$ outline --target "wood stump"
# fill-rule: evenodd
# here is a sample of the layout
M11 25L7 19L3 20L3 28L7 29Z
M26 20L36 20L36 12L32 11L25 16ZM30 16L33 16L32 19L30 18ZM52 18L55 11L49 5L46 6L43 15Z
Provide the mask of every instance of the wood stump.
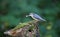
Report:
M13 37L40 37L40 34L38 26L38 21L34 21L36 20L28 22L28 25L24 26L25 27L14 29L16 30L12 29L8 31L4 32L4 34L7 34Z

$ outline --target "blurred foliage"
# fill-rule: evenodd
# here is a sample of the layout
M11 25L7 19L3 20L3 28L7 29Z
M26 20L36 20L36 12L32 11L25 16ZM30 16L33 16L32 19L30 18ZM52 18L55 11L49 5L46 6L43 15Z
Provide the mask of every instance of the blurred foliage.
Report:
M15 27L18 23L22 22L26 22L32 20L30 17L26 18L25 15L29 14L31 12L37 13L38 14L43 17L43 18L47 20L47 22L45 23L40 23L39 26L41 34L41 37L60 37L60 0L0 0L0 37L3 37L7 36L2 33L6 30L8 30Z

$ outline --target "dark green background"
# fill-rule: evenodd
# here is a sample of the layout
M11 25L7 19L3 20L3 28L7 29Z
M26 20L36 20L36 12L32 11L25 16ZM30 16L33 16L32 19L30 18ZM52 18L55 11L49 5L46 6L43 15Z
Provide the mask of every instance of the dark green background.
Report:
M31 12L36 13L48 21L46 23L42 23L42 21L39 25L41 37L60 37L60 0L0 0L0 37L9 37L3 34L4 31L14 28L17 24L18 26L18 23L23 22L27 22L33 19L29 18L31 17L26 18L25 15L29 14Z

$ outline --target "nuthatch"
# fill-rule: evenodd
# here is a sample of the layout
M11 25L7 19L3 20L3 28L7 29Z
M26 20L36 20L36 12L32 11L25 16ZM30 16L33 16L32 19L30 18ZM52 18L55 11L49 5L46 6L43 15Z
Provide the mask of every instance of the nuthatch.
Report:
M31 16L34 20L39 21L47 21L40 16L34 13L30 13L29 15L26 15L26 17Z

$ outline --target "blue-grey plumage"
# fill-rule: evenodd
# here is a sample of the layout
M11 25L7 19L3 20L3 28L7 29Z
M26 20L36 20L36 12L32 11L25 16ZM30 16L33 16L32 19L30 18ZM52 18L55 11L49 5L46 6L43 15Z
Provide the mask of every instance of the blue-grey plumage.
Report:
M42 17L37 14L33 13L31 13L25 17L31 16L34 20L41 21L46 21L46 20L42 18Z

